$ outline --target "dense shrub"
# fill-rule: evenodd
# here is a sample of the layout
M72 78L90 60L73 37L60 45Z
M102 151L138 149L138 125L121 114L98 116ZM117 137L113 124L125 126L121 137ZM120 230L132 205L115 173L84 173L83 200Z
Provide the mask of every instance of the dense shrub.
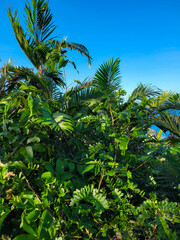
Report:
M20 67L15 67L8 63L1 69L0 126L0 210L0 228L2 239L11 238L17 240L60 239L177 239L180 235L179 222L180 222L178 201L179 195L178 188L180 167L179 118L170 114L167 110L180 108L180 95L169 92L164 93L160 90L140 84L125 101L123 96L127 94L120 86L119 59L111 60L102 64L92 79L82 82L76 81L76 86L62 94L61 88L64 84L61 69L68 63L64 55L69 48L79 50L90 60L89 52L81 45L75 44L70 47L66 42L43 38L34 41L32 35L29 41L19 24L16 14L9 10L9 16L16 36L19 43L36 68L36 70ZM38 13L42 17L47 10L51 21L51 17L46 1L31 1L40 4L34 7L41 9ZM155 135L149 128L154 124L162 129ZM171 137L163 137L162 132L171 131ZM31 12L27 5L27 12ZM43 29L44 25L38 26ZM51 26L47 32L52 30Z

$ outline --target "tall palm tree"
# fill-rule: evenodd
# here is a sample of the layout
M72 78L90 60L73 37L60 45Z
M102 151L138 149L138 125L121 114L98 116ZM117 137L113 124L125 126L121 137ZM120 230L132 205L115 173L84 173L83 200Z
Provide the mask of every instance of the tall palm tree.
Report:
M48 1L44 0L31 0L32 7L27 0L25 5L26 21L26 31L22 28L17 14L17 10L13 13L11 8L8 8L8 14L14 33L19 44L22 49L31 62L38 72L39 76L43 74L49 77L58 84L62 85L62 77L61 68L66 66L68 62L72 63L76 69L75 63L71 61L66 59L66 54L68 49L75 50L79 52L88 59L88 64L91 64L91 58L88 51L86 47L80 44L75 43L71 42L67 42L67 39L60 40L55 40L52 36L56 28L54 24L52 14L48 5ZM16 68L12 69L12 71L18 76Z

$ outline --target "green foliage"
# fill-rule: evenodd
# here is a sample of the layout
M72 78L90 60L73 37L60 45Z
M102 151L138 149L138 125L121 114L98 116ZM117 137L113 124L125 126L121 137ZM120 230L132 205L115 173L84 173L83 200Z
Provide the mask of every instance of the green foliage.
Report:
M30 36L24 33L17 17L17 12L13 15L9 8L8 12L12 26L19 44L36 68L37 72L24 67L16 67L8 63L2 68L0 82L0 214L0 228L1 238L18 240L25 239L35 240L89 239L178 239L180 235L180 207L178 201L180 196L179 189L180 169L179 116L175 116L165 111L179 108L179 94L168 92L163 93L158 89L141 84L136 88L125 102L124 98L125 92L120 86L119 59L104 62L97 71L94 78L83 81L75 81L78 85L62 93L59 87L63 86L63 77L60 69L66 66L68 62L65 55L66 49L77 50L91 61L87 50L84 46L73 43L67 43L67 39L60 41L48 39L55 28L47 1L41 0L32 0L32 6L27 1L25 9L27 16L27 26ZM153 124L160 127L160 132L156 134L148 128ZM168 137L163 137L166 130L172 132Z

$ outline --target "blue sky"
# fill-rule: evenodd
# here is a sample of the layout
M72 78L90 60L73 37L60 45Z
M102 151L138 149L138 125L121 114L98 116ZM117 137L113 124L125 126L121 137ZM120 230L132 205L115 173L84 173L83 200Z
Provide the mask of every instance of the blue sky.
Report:
M80 43L85 45L88 49L93 59L92 67L89 69L85 59L77 54L69 54L76 63L80 73L78 75L71 66L67 67L66 72L68 83L71 84L74 79L78 79L83 80L84 78L93 76L96 70L103 61L113 57L115 58L120 57L121 61L120 67L121 71L121 83L123 88L129 93L136 87L139 82L154 85L165 90L169 90L180 91L180 0L153 0L149 1L139 0L111 0L93 0L89 1L81 0L64 0L60 1L50 0L49 2L57 28L55 34L60 40L63 36L68 36L69 41ZM19 16L22 24L24 24L23 13L25 0L1 0L0 10L1 22L0 53L1 64L12 56L15 65L22 65L31 66L29 62L18 45L15 38L8 19L6 9L8 6L12 6L14 10L18 7Z

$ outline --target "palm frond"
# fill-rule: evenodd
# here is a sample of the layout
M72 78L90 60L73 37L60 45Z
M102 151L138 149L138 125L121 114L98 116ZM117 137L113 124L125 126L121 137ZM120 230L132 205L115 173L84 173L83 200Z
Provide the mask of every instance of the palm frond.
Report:
M67 134L68 133L72 132L74 129L74 124L73 120L70 116L63 113L58 112L54 113L53 114L50 110L44 107L41 110L40 116L37 120L37 122L41 123L43 125L47 125L51 127L53 129L57 131L59 131L61 130Z
M61 46L63 49L66 48L72 50L78 51L81 55L87 57L88 61L88 65L91 66L91 64L92 58L91 58L88 50L84 45L72 42L63 41L61 44Z
M158 108L159 111L174 110L180 110L180 94L178 93L174 93L174 94L172 93L167 100L161 103Z
M80 80L75 80L73 81L77 83L77 84L69 90L67 91L65 95L69 96L70 95L76 91L81 91L81 90L92 86L93 80L92 78L85 78L83 82L78 81Z
M162 92L159 96L151 100L151 103L150 103L152 107L158 107L162 105L162 104L168 100L169 100L169 99L174 93L170 90L171 91L166 91Z
M64 81L62 72L58 71L53 72L48 70L49 69L44 69L43 73L39 75L39 72L35 73L34 73L33 69L30 69L26 67L9 65L8 68L8 76L9 74L8 80L7 91L9 92L15 89L19 82L23 82L25 80L29 85L33 85L34 86L38 89L42 89L42 94L48 98L52 98L52 93L51 89L54 84L56 84L60 87L64 87Z
M39 62L37 58L32 50L33 49L31 43L30 44L30 39L28 39L27 35L23 30L20 24L19 18L17 16L17 9L13 15L12 10L11 8L8 8L7 13L8 11L8 16L10 20L15 36L21 48L26 55L34 66L34 67L38 68L39 66Z
M66 106L69 110L75 108L85 106L91 106L98 103L102 97L102 93L92 88L88 88L90 87L86 88L83 88L79 90L69 92L65 97L67 99L66 102Z
M56 83L59 87L63 87L65 86L63 74L61 71L49 71L48 69L44 69L43 74L43 76L47 79L48 77L50 81Z
M170 153L169 151L166 155L161 161L161 166L160 170L155 178L156 181L159 187L159 192L162 194L166 195L166 197L171 197L172 199L174 194L177 190L178 184L179 184L180 174L180 153L176 151L172 148L174 150Z
M30 36L36 43L41 42L41 43L45 41L54 31L56 28L53 22L52 21L52 15L49 8L47 0L32 0L32 10L28 0L25 4L26 20L27 30L30 35Z
M63 97L63 93L61 92L59 87L58 86L54 84L51 88L52 96L52 100L56 102L62 101Z
M147 98L158 97L161 92L161 90L157 88L155 88L150 85L145 85L141 83L134 89L134 90L131 94L129 98L129 102L130 101L134 100L133 101L141 99L145 97Z
M151 123L155 125L164 131L169 131L179 138L180 138L180 118L178 116L174 116L170 114L167 112L163 113L161 113L156 116L154 116L149 119Z
M101 90L99 91L104 91L111 92L118 89L120 86L120 72L119 68L120 60L118 57L115 61L112 59L103 63L99 68L97 71L93 80L93 86L99 89Z

